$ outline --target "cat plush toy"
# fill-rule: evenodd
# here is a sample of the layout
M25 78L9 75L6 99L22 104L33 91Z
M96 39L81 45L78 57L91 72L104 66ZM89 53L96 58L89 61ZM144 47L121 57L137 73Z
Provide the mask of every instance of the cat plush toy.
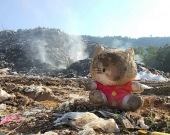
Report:
M124 50L115 48L106 48L102 46L99 46L94 53L94 54L91 65L90 66L90 75L91 73L92 80L87 83L86 86L86 90L91 90L89 97L90 102L97 106L109 106L107 107L123 110L130 111L134 111L138 109L142 104L143 102L141 98L133 94L134 93L140 93L144 90L141 84L135 81L133 81L137 74L137 67L134 58L134 50L132 49L128 49Z

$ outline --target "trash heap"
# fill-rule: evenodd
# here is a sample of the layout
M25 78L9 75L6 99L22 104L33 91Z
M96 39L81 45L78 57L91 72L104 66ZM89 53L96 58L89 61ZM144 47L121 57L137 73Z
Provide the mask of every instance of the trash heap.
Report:
M34 29L24 29L26 30L19 29L16 31L8 30L0 31L0 74L8 73L13 74L35 75L44 76L61 77L65 78L80 77L88 77L89 73L89 68L94 51L98 45L102 45L95 42L89 41L85 41L81 40L81 37L77 36L72 36L60 31L59 29L53 29L41 27L38 27ZM149 70L152 73L156 73L165 77L165 73L161 71L146 66L138 63L138 71L145 71ZM4 69L6 70L4 73Z
M95 49L99 44L94 42L86 41L81 41L81 37L75 36L71 36L63 32L58 29L53 29L41 27L38 27L34 29L24 29L26 30L19 29L16 31L8 30L0 31L0 68L9 68L10 72L16 72L20 74L33 75L47 75L49 76L56 75L56 71L60 71L61 69L65 69L73 63L79 60L87 58L92 56Z
M1 90L0 88L0 134L5 134L9 133L14 134L45 134L49 133L62 134L75 134L84 135L99 134L103 135L116 133L125 134L130 133L140 135L138 132L147 132L154 131L170 133L170 129L169 125L170 119L169 120L170 110L170 93L169 91L170 83L166 82L148 83L145 81L140 82L148 85L145 90L141 95L144 100L144 106L135 112L130 111L126 112L115 109L111 109L105 106L101 107L97 107L90 103L88 98L89 92L84 90L84 84L88 82L86 78L56 78L50 77L28 76L13 75L8 76L2 75L0 77Z

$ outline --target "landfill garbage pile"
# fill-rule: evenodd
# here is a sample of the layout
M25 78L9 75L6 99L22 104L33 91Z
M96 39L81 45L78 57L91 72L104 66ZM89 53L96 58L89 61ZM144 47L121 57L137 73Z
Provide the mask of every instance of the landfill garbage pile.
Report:
M85 77L89 77L89 73L90 73L89 69L92 59L93 58L87 58L89 59L80 60L71 64L72 65L68 66L68 68L64 70L61 70L58 74L57 72L56 77L71 78L76 78Z
M44 134L49 135L53 134L64 135L96 135L94 134L107 135L134 134L139 135L142 133L146 133L153 132L151 133L160 132L157 134L170 133L170 96L169 98L170 92L169 90L170 86L170 82L156 83L154 82L150 83L140 79L140 82L147 86L144 92L140 95L144 100L143 106L135 112L130 111L126 112L106 107L97 107L90 104L88 96L90 91L84 91L84 84L88 82L86 78L60 78L46 77L32 76L10 75L0 75L0 86L1 84L0 93L0 134L5 135L5 134L20 135L39 135Z
M8 30L0 31L0 68L9 68L9 72L16 72L21 74L32 75L42 75L49 76L56 75L56 72L65 69L73 63L79 60L85 59L92 56L94 51L96 47L100 45L100 44L94 42L86 41L81 41L81 37L75 36L71 36L63 32L58 29L53 29L38 27L34 29L27 29L25 30L19 29L16 31Z
M154 134L160 135L165 133L170 135L170 81L164 72L146 66L141 64L137 64L138 68L138 73L135 79L145 86L144 92L139 95L143 100L143 106L134 112L130 111L125 112L115 109L111 109L105 106L103 107L99 107L95 106L89 102L89 95L90 91L85 91L84 87L90 77L89 72L89 68L92 56L96 47L100 44L94 42L82 41L78 38L69 36L57 29L40 28L39 27L35 29L12 31L4 31L0 32L0 114L0 134L17 135L91 135L115 135L134 134L138 135L145 134ZM86 46L83 51L75 45L82 44ZM77 47L79 51L75 51ZM83 52L87 52L88 56ZM83 59L77 59L81 57Z
M9 69L7 70L10 74L14 74L37 75L42 76L63 77L71 78L74 77L89 77L89 68L94 51L100 44L95 42L89 41L81 41L81 37L75 36L71 36L63 32L58 29L51 29L42 27L38 27L34 29L27 29L25 30L19 29L16 31L8 30L0 31L0 74L2 69ZM160 75L166 76L164 72L157 70L153 68L150 68L144 65L138 64L138 71L145 71L149 70L152 73L157 73Z

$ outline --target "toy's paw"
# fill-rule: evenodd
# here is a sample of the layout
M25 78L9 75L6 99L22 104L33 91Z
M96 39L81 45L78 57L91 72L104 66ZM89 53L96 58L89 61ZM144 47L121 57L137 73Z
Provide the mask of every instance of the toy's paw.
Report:
M135 111L140 108L143 104L143 102L142 98L137 96L131 95L127 95L123 100L122 104L121 109L127 111Z
M96 90L97 86L95 82L96 81L88 81L85 85L85 90Z
M135 111L141 107L143 103L142 99L140 97L136 96L134 96L132 95L127 102L127 103L129 107L128 107L130 111Z
M101 106L106 105L107 101L107 99L105 95L100 91L96 90L94 90L90 92L89 97L90 102L94 104L96 106Z

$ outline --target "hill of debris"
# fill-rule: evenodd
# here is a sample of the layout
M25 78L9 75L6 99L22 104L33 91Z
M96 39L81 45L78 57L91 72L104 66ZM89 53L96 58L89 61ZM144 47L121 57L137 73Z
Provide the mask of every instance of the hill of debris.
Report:
M0 68L8 68L12 71L15 71L22 74L43 75L51 75L49 76L56 75L56 71L60 71L61 69L65 69L73 63L80 60L92 57L94 51L96 47L100 45L100 44L94 42L86 41L82 41L80 37L71 36L63 32L58 29L54 29L38 27L34 29L27 29L25 30L19 29L16 31L9 30L5 30L0 32Z
M77 77L88 76L89 72L89 68L94 51L100 44L95 42L82 40L81 37L75 36L71 36L63 32L58 29L53 29L41 27L38 27L34 29L27 29L25 30L19 29L16 31L9 30L5 30L0 32L0 69L8 68L8 72L12 73L16 72L20 74L31 75L48 76L68 78ZM150 68L144 65L138 64L138 71L142 71L147 69L153 73L156 72L162 75L166 74L153 68Z

